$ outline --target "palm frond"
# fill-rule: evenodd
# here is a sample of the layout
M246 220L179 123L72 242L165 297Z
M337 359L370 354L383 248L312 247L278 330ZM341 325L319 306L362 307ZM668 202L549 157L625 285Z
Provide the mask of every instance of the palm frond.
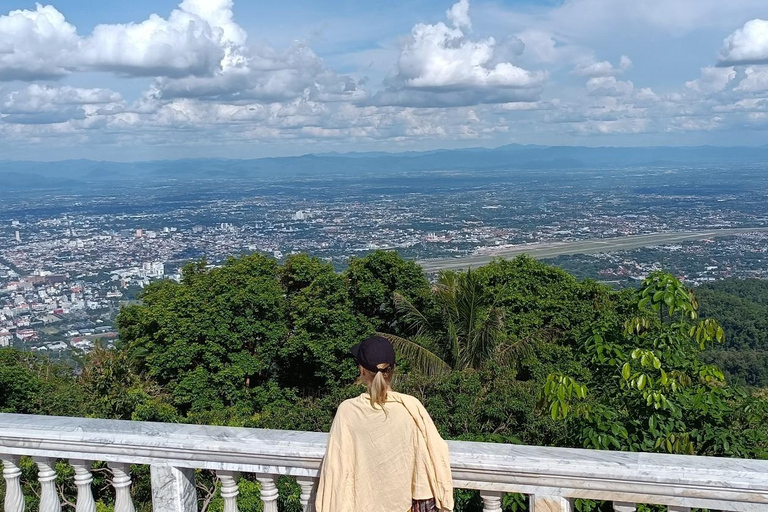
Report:
M460 329L460 336L462 340L462 347L458 365L462 368L477 368L485 361L492 357L496 346L504 338L504 313L503 308L489 307L487 297L479 280L476 273L469 270L462 277L457 301L459 321L457 323Z
M402 318L406 325L406 329L420 335L433 330L429 321L423 313L417 309L408 298L396 292L393 295L393 303L396 311Z
M460 368L459 362L463 359L463 346L455 325L453 321L448 317L446 328L447 344L451 355L452 361L451 361L454 368Z
M505 338L504 325L504 309L496 307L488 310L486 317L482 319L482 323L477 326L471 341L472 367L478 368L483 362L493 358L498 346L500 346Z
M433 294L446 315L455 318L457 314L457 298L459 294L459 289L461 278L461 274L453 271L441 271L439 275L436 283L433 288Z
M545 340L551 340L553 336L552 330L542 328L538 330L530 335L510 343L504 343L497 346L494 356L494 360L501 365L510 367L518 365L520 361L532 355L537 344Z
M430 377L438 376L447 374L451 372L451 367L437 355L415 342L398 336L387 333L376 333L390 341L398 354L410 364L419 371Z

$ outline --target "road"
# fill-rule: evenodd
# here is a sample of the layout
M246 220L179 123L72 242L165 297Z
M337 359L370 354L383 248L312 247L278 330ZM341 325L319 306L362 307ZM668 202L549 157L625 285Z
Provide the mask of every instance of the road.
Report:
M691 231L667 232L650 234L634 235L612 238L592 239L576 241L536 243L509 247L478 255L465 256L457 258L424 260L418 262L427 273L442 270L456 270L471 267L475 268L486 264L496 258L511 258L523 254L539 259L551 258L563 255L588 254L622 251L645 247L670 244L691 240L698 240L756 232L768 232L768 227L736 228Z

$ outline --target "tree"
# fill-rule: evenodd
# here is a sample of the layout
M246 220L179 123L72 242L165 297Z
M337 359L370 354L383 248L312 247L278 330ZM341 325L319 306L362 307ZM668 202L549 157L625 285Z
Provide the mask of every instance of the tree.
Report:
M429 375L444 374L452 370L477 369L490 360L508 365L528 347L527 340L520 340L512 344L507 337L504 322L504 310L496 304L493 298L487 295L476 272L469 270L463 273L451 272L442 272L432 289L433 299L439 312L435 319L431 319L402 294L394 293L394 304L407 330L414 334L410 340L396 335L383 333L410 364Z
M199 264L190 264L184 268L182 282L163 281L149 286L142 295L142 304L130 306L122 310L117 319L120 334L138 368L167 389L175 406L184 414L191 410L204 411L228 406L247 399L250 390L274 376L277 353L287 333L285 317L286 298L279 281L277 261L260 255L252 255L227 261L222 267L212 269Z
M505 312L507 333L514 338L524 338L544 328L562 344L575 346L589 324L607 311L628 309L632 305L620 294L616 294L609 288L590 280L580 281L563 270L534 259L525 254L510 260L499 259L477 269L478 276L485 290Z
M723 374L718 368L703 362L699 356L707 348L724 340L723 329L713 319L699 319L696 297L671 275L659 272L649 276L635 295L636 312L622 321L618 318L604 318L592 324L591 332L583 339L582 352L592 374L583 382L563 373L553 373L548 378L541 397L552 418L566 421L576 436L571 441L586 448L746 457L765 456L768 452L768 432L758 419L766 410L765 402L726 385Z
M41 391L42 384L29 367L23 364L26 358L23 354L12 349L0 349L0 412L11 413L31 413L30 409L35 409L37 402L37 398Z
M10 348L2 348L0 352L0 412L13 413L85 416L87 401L82 389L78 387L73 375L72 368L61 363L56 363L33 353L23 352Z
M429 308L430 286L421 267L415 262L405 260L393 251L382 251L378 250L362 258L352 258L344 274L348 282L350 296L356 312L372 321L376 329L398 333L401 326L398 323L398 316L392 301L393 294L398 293L406 297L421 310Z
M373 332L372 321L354 310L344 277L336 273L331 265L306 256L295 256L288 259L281 270L282 280L288 296L288 315L289 335L278 351L278 381L282 386L301 389L304 393L318 394L337 386L339 382L351 382L357 374L357 370L349 354L350 347Z
M77 380L79 388L85 392L88 399L90 413L100 418L121 419L131 419L147 421L178 421L176 410L167 402L167 398L158 384L135 372L125 350L117 349L107 349L97 345L92 351L80 360L82 371Z
M726 342L722 348L716 347L705 355L706 360L723 368L729 381L736 384L763 387L768 386L768 283L754 279L729 279L700 286L695 290L699 300L701 316L716 319L728 334Z

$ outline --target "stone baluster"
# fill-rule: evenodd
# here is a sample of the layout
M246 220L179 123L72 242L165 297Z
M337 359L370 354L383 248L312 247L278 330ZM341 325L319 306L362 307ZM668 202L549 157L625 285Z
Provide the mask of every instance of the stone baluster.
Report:
M40 512L61 512L61 505L55 483L57 476L55 468L55 460L50 458L37 457L33 459L38 467L38 479L41 488L40 503L39 508Z
M557 496L542 496L536 495L530 497L531 503L531 512L573 512L572 504L570 500L566 498Z
M297 478L297 482L300 486L301 489L300 500L303 512L315 512L316 485L317 481L316 479L308 478Z
M231 471L217 471L217 475L221 481L221 493L224 503L223 512L238 512L237 497L239 495L238 480L239 473Z
M502 512L502 499L503 493L495 491L481 491L480 495L483 502L483 512Z
M125 463L109 463L108 465L113 474L112 484L115 490L115 505L114 512L135 512L135 510L130 493L131 480L130 473L130 465Z
M195 470L191 468L183 468L172 466L168 464L151 464L150 469L150 477L152 492L152 512L198 512L197 495L195 484Z
M71 460L70 462L75 472L74 480L77 488L77 493L76 512L96 512L96 507L93 496L92 489L93 476L91 472L92 462L83 460Z
M263 508L263 512L278 512L278 490L276 486L275 478L272 476L264 476L256 478L260 482L261 488L261 498L264 506Z
M25 502L21 486L21 470L19 466L19 457L11 456L2 456L3 470L3 477L5 481L5 487L4 512L24 512L25 508Z
M668 508L668 512L691 512L691 507L681 506L676 506L670 505Z
M614 512L636 512L636 506L634 503L620 502L614 501L613 506Z

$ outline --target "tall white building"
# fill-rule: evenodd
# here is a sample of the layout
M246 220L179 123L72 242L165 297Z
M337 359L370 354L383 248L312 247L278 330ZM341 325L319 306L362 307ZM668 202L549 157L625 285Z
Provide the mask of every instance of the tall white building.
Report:
M164 277L164 262L146 262L142 264L141 271L138 273L143 277Z

